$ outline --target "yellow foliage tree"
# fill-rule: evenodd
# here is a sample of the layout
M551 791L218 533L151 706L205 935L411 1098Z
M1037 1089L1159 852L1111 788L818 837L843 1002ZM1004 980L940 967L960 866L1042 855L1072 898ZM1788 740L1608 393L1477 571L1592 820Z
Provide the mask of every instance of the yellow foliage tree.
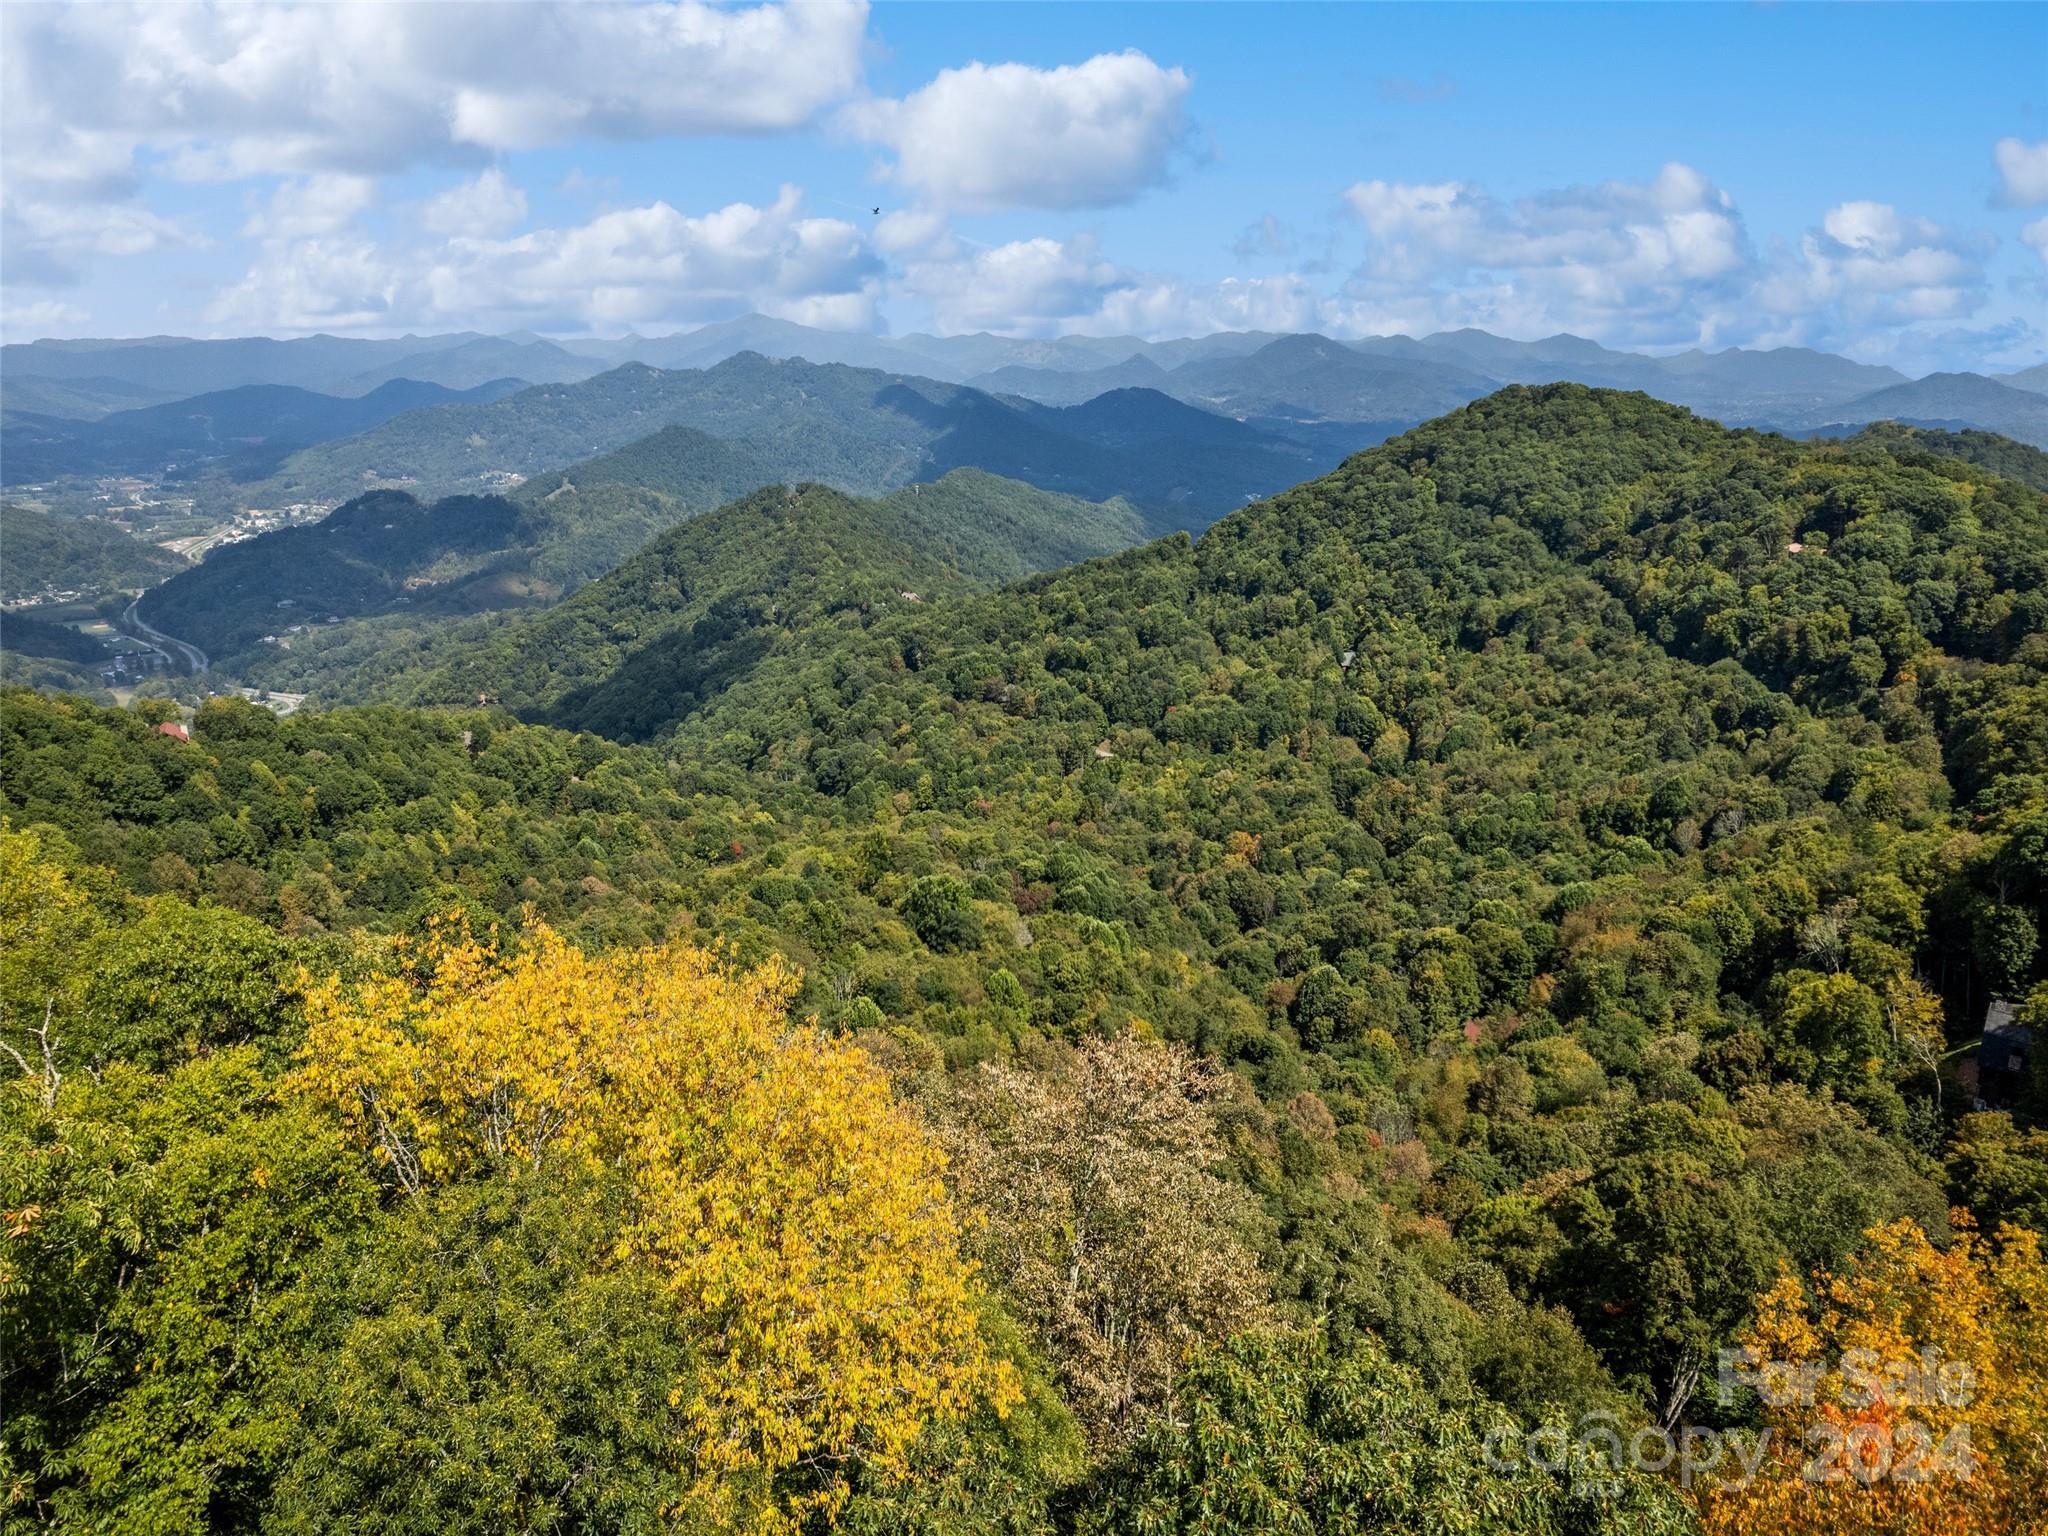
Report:
M85 895L46 848L43 835L32 829L15 829L6 819L0 819L0 1033L31 1031L66 1000L79 975L78 950L90 931L91 916Z
M330 1102L407 1191L489 1166L520 1177L559 1157L624 1182L631 1211L616 1244L618 1262L650 1265L699 1324L705 1362L687 1388L694 1512L721 1528L779 1532L838 1512L856 1466L883 1477L906 1475L912 1446L926 1424L1015 1400L1014 1371L990 1358L978 1328L974 1278L941 1177L943 1159L861 1050L787 1018L796 977L777 961L737 974L704 949L675 945L589 957L538 925L510 952L451 923L401 950L398 973L311 988L300 1087Z
M1959 1209L1952 1245L1940 1250L1908 1219L1869 1231L1866 1248L1840 1274L1819 1273L1811 1291L1789 1274L1763 1296L1746 1342L1770 1434L1757 1476L1744 1487L1728 1483L1696 1491L1709 1536L1802 1536L2027 1536L2048 1529L2048 1279L2037 1233L2007 1226L1989 1243Z

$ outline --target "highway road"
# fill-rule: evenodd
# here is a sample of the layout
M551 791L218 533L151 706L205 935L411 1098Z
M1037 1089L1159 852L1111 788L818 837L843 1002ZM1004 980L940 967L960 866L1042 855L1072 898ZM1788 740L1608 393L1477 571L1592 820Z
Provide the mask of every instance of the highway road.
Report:
M157 630L139 617L139 597L123 613L122 624L141 638L150 642L166 652L181 659L193 675L205 674L209 666L209 657L197 647Z

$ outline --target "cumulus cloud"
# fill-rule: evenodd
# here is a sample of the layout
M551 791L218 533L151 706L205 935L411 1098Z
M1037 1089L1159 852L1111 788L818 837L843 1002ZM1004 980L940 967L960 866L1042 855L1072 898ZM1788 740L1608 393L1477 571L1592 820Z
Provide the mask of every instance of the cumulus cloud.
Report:
M1624 346L1814 345L1903 358L1935 354L1987 300L1989 236L1951 230L1878 201L1849 201L1828 209L1801 239L1758 253L1732 200L1696 169L1669 164L1649 179L1553 189L1508 202L1466 182L1354 184L1342 199L1365 243L1353 269L1333 287L1308 264L1273 274L1208 282L1121 265L1094 238L1040 236L977 249L944 232L905 259L898 291L925 304L938 329L1168 336L1219 330L1320 331L1334 335L1417 334L1469 324L1528 339L1568 330ZM1287 232L1275 222L1250 226L1233 248L1240 257L1285 253ZM2048 246L2048 219L2025 237Z
M885 174L943 206L966 210L1018 207L1065 209L1123 204L1166 178L1172 157L1187 135L1185 104L1192 81L1180 68L1165 68L1135 50L1097 56L1077 65L1045 69L1012 63L942 70L928 85L900 100L874 99L847 108L841 120L853 133L892 152Z
M858 83L866 6L844 0L733 9L675 0L647 6L503 3L379 6L177 4L8 7L5 20L7 124L14 149L57 139L70 151L39 174L100 177L140 146L177 156L175 167L192 176L347 170L373 174L464 151L526 148L575 134L622 139L716 132L793 130Z
M1916 235L1932 232L1933 227L1924 221L1903 219L1891 205L1863 200L1844 203L1828 211L1823 218L1821 227L1830 239L1843 249L1875 255L1894 252Z
M1103 335L1134 334L1151 337L1198 335L1223 330L1289 332L1342 329L1339 307L1298 273L1250 278L1228 278L1204 285L1155 274L1130 274L1106 293L1096 310L1081 320L1080 329Z
M1756 296L1763 309L1792 321L1799 338L1830 342L1852 333L1960 319L1976 311L1987 294L1983 261L1992 244L1987 237L1952 232L1931 221L1904 215L1888 204L1854 200L1826 211L1820 227L1801 239L1797 261L1782 262L1759 281Z
M205 313L214 326L245 332L342 331L388 327L408 319L402 299L403 277L397 267L366 239L313 238L266 241L249 273L216 296Z
M1388 277L1452 269L1559 271L1574 282L1580 272L1603 269L1625 283L1656 283L1670 275L1693 280L1726 272L1743 261L1743 226L1728 196L1693 168L1672 162L1648 182L1603 182L1597 186L1570 186L1503 204L1466 182L1357 182L1345 195L1374 240L1374 266Z
M1699 303L1741 273L1750 258L1748 237L1729 197L1695 169L1672 162L1647 182L1618 181L1553 190L1505 203L1470 183L1359 182L1345 196L1369 237L1368 257L1351 284L1352 300L1370 304L1433 297L1444 323L1486 325L1513 330L1574 327L1649 343L1676 339L1697 322Z
M696 322L756 310L809 324L846 329L873 325L882 264L853 224L804 215L798 189L786 186L768 206L737 203L699 215L686 215L664 202L604 212L585 223L532 230L521 234L486 233L474 223L438 242L390 251L363 240L268 240L248 274L217 301L208 317L218 325L264 330L350 329L447 324L575 329ZM516 188L478 189L484 178L454 190L461 199L494 201L503 212Z
M959 254L953 253L907 263L902 281L906 290L927 305L941 334L985 330L1031 335L1062 327L1064 322L1094 312L1121 278L1118 269L1102 257L1094 239L1084 234L1064 241L1041 236Z
M1225 330L1292 331L1345 328L1347 309L1298 273L1203 282L1122 265L1107 256L1094 236L1083 234L1064 239L1042 236L976 249L947 234L905 262L894 289L926 306L938 332L988 331L1013 335L1060 334L1182 336Z
M1564 329L1624 346L1815 345L1876 355L1899 345L1898 336L1966 318L1986 301L1989 236L1950 230L1876 200L1836 204L1798 240L1758 253L1731 198L1698 171L1674 162L1647 181L1561 188L1506 202L1469 183L1358 182L1345 197L1367 235L1366 257L1342 289L1335 324L1344 329L1415 331L1469 325L1529 338Z
M251 217L241 231L246 236L275 239L301 239L336 233L352 224L357 216L373 204L376 192L375 178L344 173L325 173L282 181L276 188L265 206Z
M2008 206L2027 207L2048 203L2048 139L2029 144L2015 136L1998 140L1994 152L2002 183L2001 201Z
M421 162L476 163L496 151L531 147L575 135L621 140L699 133L764 133L796 129L858 88L867 17L864 0L728 8L687 0L636 6L492 2L457 5L193 4L16 5L0 8L0 131L7 145L7 257L13 281L72 280L86 248L49 209L97 207L111 230L142 231L147 220L134 210L114 220L104 210L135 197L141 164L183 179L306 178L307 195L340 187L319 177L384 175Z
M481 173L475 180L458 184L431 198L422 210L420 219L425 228L444 235L501 235L525 222L529 210L525 193L494 166Z

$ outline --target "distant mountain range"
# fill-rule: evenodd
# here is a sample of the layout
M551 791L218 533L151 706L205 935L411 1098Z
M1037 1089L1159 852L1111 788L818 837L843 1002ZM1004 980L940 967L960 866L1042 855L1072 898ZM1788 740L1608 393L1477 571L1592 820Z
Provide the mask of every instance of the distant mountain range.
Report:
M691 427L774 469L772 480L820 483L871 496L967 466L1093 501L1122 496L1144 510L1155 532L1201 527L1250 498L1278 491L1342 457L1151 391L1116 391L1079 404L1054 407L916 376L744 353L708 368L668 371L631 363L583 382L534 388L490 403L446 405L400 415L363 434L317 445L288 458L274 477L251 493L273 501L341 499L380 487L401 487L423 497L493 491L674 426Z
M745 352L901 373L1059 405L1077 404L1111 388L1146 387L1234 414L1351 421L1419 421L1506 383L1574 382L1644 391L1731 424L1799 429L1872 420L1899 401L1875 397L1910 380L1896 371L1798 347L1643 356L1566 334L1524 343L1476 330L1345 340L1236 331L1156 343L1133 337L884 336L827 331L751 314L672 336L553 340L526 333L495 337L471 333L370 340L340 337L43 341L0 348L8 408L84 416L160 399L256 383L287 384L331 394L359 395L399 377L466 389L506 376L537 384L575 382L632 362L663 369L702 369ZM2048 392L2048 363L1990 381L2012 391ZM1305 365L1316 377L1290 381L1285 371Z
M1973 373L1941 373L1881 389L1842 406L1820 406L1809 411L1796 425L1816 429L1839 425L1854 426L1881 420L1956 430L1971 428L1991 431L2038 447L2048 447L2048 395Z
M203 466L244 479L267 473L294 449L365 431L397 415L432 405L494 401L525 386L517 379L501 378L463 391L413 379L395 379L356 397L328 395L289 385L249 384L166 403L116 411L88 420L10 409L0 424L0 448L8 484L33 483L66 475L152 473Z
M88 394L137 385L178 398L254 384L281 384L332 394L363 394L395 377L407 377L464 390L510 374L531 383L583 377L604 367L541 339L464 334L373 340L320 335L282 340L260 337L207 340L161 337L133 340L48 340L0 347L0 377L9 396L21 380L63 381ZM515 357L517 370L502 365Z

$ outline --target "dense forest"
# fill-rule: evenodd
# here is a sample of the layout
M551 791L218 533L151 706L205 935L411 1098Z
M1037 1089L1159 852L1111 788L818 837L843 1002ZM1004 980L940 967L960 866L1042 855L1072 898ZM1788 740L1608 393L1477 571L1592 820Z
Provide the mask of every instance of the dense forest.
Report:
M1902 462L1911 462L1917 455L1928 454L1959 459L2048 493L2048 453L1990 432L1970 430L1956 432L1904 425L1894 422L1878 422L1865 427L1845 440L1853 446L1866 445L1877 448Z
M320 522L236 544L146 595L145 616L259 683L351 702L379 692L383 677L443 664L463 674L452 701L488 694L527 703L575 681L595 682L610 661L562 635L616 622L641 639L703 618L699 600L762 598L771 630L791 629L829 605L846 608L898 601L902 592L984 586L1137 544L1148 534L1144 518L1122 499L1096 504L967 468L870 502L819 487L779 488L772 467L688 428L671 428L627 449L521 485L511 497L450 497L425 505L403 491L375 492L353 499ZM605 579L545 614L520 617L515 610L543 605L603 571Z
M1495 393L1215 525L1069 566L1038 501L970 541L956 507L776 488L679 527L557 608L364 653L356 705L290 717L216 698L177 736L161 702L126 711L17 691L0 707L0 1023L17 1083L0 1108L0 1489L22 1529L1024 1532L2027 1532L2048 1521L2048 1131L2038 1062L1978 1112L1956 1078L1994 998L2048 1029L2048 506L2022 450L1910 431L1807 444L1719 427L1642 396L1554 385ZM1723 1349L1782 1360L1937 1349L1976 1373L1976 1402L1915 1427L1970 1430L1972 1478L1811 1481L1791 1448L1815 1422L1894 1431L1830 1369L1808 1405L1716 1386ZM1676 1426L1781 1437L1742 1486L1624 1464L1602 1447ZM1541 1425L1568 1425L1569 1455L1499 1458Z

